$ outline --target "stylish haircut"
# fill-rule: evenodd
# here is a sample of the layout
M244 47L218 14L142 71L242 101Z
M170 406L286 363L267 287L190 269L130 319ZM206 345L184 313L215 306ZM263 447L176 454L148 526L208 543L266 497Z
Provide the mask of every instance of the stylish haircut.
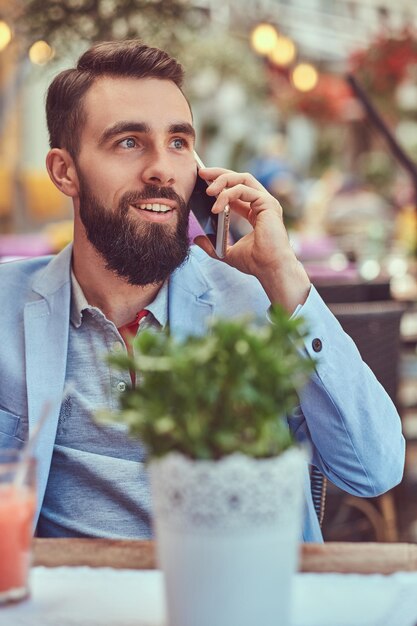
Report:
M103 77L154 78L173 81L181 90L184 74L182 66L164 51L154 47L150 47L137 40L101 42L91 47L79 58L76 68L64 70L55 77L48 90L46 102L46 111L50 148L65 148L75 160L80 150L80 135L86 120L86 113L83 106L85 94L97 79Z

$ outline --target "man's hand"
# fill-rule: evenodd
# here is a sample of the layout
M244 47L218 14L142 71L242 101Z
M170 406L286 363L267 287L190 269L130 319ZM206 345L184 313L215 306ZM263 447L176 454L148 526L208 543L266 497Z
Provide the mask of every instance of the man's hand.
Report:
M281 303L291 314L297 306L305 302L310 288L310 281L304 269L297 259L291 247L283 221L283 214L281 205L251 174L235 172L221 168L201 168L198 173L209 183L207 190L208 195L217 196L212 213L220 213L229 204L232 211L247 219L253 228L252 232L248 233L233 245L228 247L224 261L241 271L257 277L271 301ZM217 258L212 245L206 237L198 236L194 241L211 256Z

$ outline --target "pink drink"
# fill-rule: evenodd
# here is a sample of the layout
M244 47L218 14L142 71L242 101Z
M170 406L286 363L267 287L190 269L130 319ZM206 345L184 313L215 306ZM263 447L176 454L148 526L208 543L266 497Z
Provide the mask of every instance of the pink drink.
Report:
M35 488L33 484L16 485L11 481L0 480L0 604L20 600L28 595L28 587L27 583L30 564L30 554L32 534L32 525L36 504ZM0 474L6 468L0 464Z

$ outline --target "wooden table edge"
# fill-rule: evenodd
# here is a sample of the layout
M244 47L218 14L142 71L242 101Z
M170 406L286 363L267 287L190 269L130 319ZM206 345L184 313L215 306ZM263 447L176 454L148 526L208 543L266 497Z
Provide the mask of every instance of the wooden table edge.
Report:
M351 543L329 542L321 544L301 544L300 549L300 571L323 573L329 572L369 574L391 574L398 571L417 571L417 545L404 543ZM119 569L157 569L157 560L155 542L138 540L78 539L51 539L35 538L33 542L33 565L50 567L71 566L108 567Z

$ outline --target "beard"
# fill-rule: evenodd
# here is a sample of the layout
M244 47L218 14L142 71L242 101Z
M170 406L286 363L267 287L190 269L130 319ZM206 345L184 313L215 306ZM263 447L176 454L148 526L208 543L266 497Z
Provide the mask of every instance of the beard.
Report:
M133 285L142 286L164 282L174 270L178 268L187 258L189 253L188 222L189 210L184 200L170 188L148 185L140 192L127 192L122 196L116 209L108 208L101 204L78 171L80 186L79 200L80 204L80 217L86 231L87 238L104 260L106 268ZM177 206L177 223L175 228L166 224L150 223L140 219L135 219L130 216L131 204L137 205L150 198L162 198L174 200Z

